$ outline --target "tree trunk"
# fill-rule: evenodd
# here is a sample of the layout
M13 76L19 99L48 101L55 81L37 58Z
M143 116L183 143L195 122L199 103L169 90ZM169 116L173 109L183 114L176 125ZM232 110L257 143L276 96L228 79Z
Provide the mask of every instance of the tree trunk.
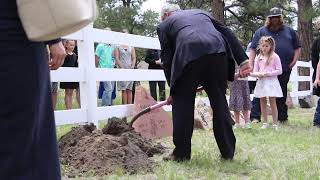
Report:
M213 0L212 5L212 14L215 19L219 22L223 24L225 24L224 17L224 7L225 5L224 0Z
M310 11L312 8L312 0L298 0L298 30L302 47L301 56L301 60L304 61L310 61L311 57L310 48L311 50L312 36L312 18L310 17L307 16L309 15L305 12L310 12Z
M297 1L298 5L298 28L299 36L301 44L301 56L300 60L305 61L310 61L311 59L311 52L310 52L313 34L312 33L312 18L308 16L308 12L310 12L312 8L312 0L299 0ZM299 82L299 86L298 89L299 91L304 90L309 90L310 88L310 82ZM299 67L298 72L300 76L307 76L311 73L309 68L300 68Z

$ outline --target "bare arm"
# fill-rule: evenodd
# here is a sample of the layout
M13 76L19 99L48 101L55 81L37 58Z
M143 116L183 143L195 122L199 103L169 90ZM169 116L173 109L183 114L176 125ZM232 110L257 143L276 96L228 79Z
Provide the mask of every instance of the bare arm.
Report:
M58 42L53 44L48 45L50 46L49 47L51 55L51 61L49 63L49 67L51 70L55 70L59 68L59 67L63 65L64 61L64 59L66 55L65 49L61 41Z
M250 47L249 56L249 63L253 71L254 66L254 62L256 55L256 50L255 49L251 49Z
M99 61L99 58L96 54L95 57L95 66L97 69Z
M317 87L318 86L319 88L320 84L320 60L317 65L316 74L315 81L314 82L314 86Z
M132 47L132 52L131 56L132 62L131 68L134 69L136 64L136 54L135 49L136 48Z
M118 67L122 69L123 67L121 61L120 63L119 50L116 48L114 52L115 54L115 63Z
M289 68L292 69L300 57L301 53L301 48L297 48L299 49L295 49L294 56L292 61L289 65Z

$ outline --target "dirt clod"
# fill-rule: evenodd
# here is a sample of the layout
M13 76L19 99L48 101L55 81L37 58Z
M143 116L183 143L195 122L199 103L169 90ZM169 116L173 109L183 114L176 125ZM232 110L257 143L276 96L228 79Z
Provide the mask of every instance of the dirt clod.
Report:
M69 167L70 171L66 175L83 174L88 173L100 176L107 175L121 169L126 173L133 174L140 172L151 172L155 165L155 162L149 158L156 154L161 154L165 152L165 147L160 144L156 144L150 140L144 138L139 134L134 131L124 119L111 118L102 131L97 129L92 125L79 126L74 128L59 140L59 146L61 162Z

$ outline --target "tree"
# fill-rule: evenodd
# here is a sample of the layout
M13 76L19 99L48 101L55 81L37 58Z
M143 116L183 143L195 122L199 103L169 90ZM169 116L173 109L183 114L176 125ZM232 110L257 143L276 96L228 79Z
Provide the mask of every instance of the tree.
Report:
M99 16L95 23L94 22L94 27L100 28L102 29L108 27L115 31L122 31L122 29L128 29L129 33L141 35L151 36L155 36L156 32L156 27L159 23L159 14L155 12L151 11L141 12L142 3L147 0L96 0L99 8Z
M215 19L219 22L223 24L225 24L224 17L224 9L225 5L224 0L213 0L212 3L212 14Z
M313 14L312 1L310 0L299 0L297 1L298 5L298 30L300 38L302 48L301 55L301 60L306 61L310 61L311 57L311 52L310 52L312 40L312 18Z

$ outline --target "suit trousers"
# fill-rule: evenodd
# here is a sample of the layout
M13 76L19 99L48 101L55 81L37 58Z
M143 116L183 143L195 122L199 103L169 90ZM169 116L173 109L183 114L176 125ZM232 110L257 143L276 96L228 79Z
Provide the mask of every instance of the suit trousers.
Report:
M159 92L159 99L160 101L164 101L166 99L165 90L165 83L167 82L163 81L149 81L150 93L153 98L157 101L158 100L157 95L157 86L158 84Z
M224 54L210 54L212 55L207 55L193 61L187 65L180 77L172 87L171 92L173 100L172 108L173 122L173 140L175 147L173 154L177 159L190 159L191 155L191 140L193 132L194 122L194 112L196 92L198 85L202 85L208 96L213 112L213 132L219 149L223 158L228 159L232 159L234 155L236 139L232 130L231 117L225 95L227 84L227 75L228 63Z

